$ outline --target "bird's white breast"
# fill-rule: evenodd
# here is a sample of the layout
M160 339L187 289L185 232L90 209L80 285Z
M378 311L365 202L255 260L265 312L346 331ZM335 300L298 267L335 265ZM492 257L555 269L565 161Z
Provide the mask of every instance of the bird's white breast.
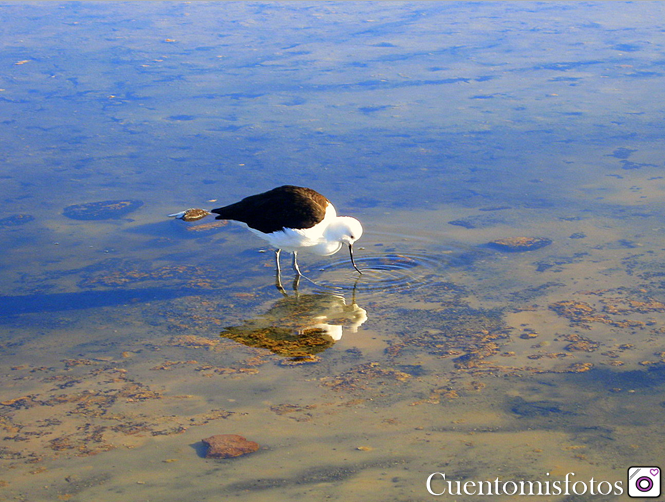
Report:
M292 229L288 228L268 234L263 233L250 228L252 232L269 242L271 246L290 252L304 250L308 251L321 255L328 255L336 252L341 248L341 243L337 242L326 242L324 236L325 232L329 225L337 216L336 210L332 204L328 204L325 215L322 221L310 228L304 229Z

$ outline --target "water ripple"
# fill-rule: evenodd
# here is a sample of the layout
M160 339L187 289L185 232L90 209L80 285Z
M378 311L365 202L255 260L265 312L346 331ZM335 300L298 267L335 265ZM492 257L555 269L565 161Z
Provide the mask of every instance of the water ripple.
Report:
M312 274L312 278L319 286L346 289L354 288L360 291L395 290L401 291L415 289L430 283L436 278L441 276L441 267L449 262L449 256L443 253L415 252L404 252L368 253L365 249L362 255L355 258L356 263L363 273L359 276L353 269L348 258L330 262L319 269L316 274Z

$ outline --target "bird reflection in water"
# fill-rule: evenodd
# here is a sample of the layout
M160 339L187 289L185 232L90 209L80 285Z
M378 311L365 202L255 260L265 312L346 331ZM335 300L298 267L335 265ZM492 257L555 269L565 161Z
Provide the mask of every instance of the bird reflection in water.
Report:
M345 331L355 333L367 319L367 312L355 303L355 293L351 302L348 306L342 295L329 293L312 293L281 297L266 313L255 318L244 321L242 325L227 327L220 335L248 346L267 349L278 355L303 360L316 360L315 354L321 353L332 346L341 339Z

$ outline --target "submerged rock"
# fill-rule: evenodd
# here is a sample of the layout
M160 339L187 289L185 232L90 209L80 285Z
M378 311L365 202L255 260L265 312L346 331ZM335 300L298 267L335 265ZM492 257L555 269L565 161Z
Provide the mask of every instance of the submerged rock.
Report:
M503 251L512 252L523 252L538 249L552 244L552 240L547 238L535 237L513 237L509 238L499 239L489 243L489 246Z
M215 458L220 459L237 457L255 452L259 449L258 443L248 440L242 436L234 434L219 434L201 440L208 448L205 458Z
M18 226L23 225L32 221L35 219L32 215L26 214L16 214L11 216L0 219L0 227L7 227Z
M65 208L63 212L64 216L72 219L83 220L102 220L118 218L136 210L142 206L144 202L137 200L110 200L81 204L71 205Z

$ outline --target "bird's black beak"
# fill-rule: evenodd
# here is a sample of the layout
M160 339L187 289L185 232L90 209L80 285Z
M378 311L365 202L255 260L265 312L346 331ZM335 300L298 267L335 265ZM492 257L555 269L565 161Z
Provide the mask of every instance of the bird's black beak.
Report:
M362 274L361 270L359 269L355 263L354 259L353 250L352 244L349 244L349 247L351 262L356 271L358 271L359 274Z

